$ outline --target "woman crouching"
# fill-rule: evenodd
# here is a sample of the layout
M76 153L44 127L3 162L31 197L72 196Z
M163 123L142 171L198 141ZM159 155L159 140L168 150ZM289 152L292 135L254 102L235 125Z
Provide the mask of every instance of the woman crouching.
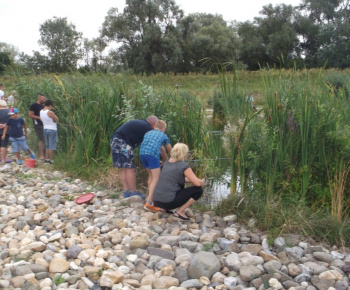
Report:
M204 179L199 179L194 173L189 164L185 162L188 156L188 145L181 143L177 143L173 148L170 155L170 159L164 163L163 168L161 171L159 179L154 192L154 205L163 209L169 212L169 210L177 208L177 211L173 214L178 220L185 221L190 221L190 218L186 217L185 211L187 208L200 198L203 192L202 187L205 183ZM184 188L185 182L189 182L193 184L192 186Z

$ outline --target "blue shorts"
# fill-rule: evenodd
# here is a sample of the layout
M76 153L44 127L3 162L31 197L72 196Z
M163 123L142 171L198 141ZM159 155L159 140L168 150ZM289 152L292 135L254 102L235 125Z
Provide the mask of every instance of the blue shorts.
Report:
M57 146L57 130L48 129L44 129L45 142L46 144L46 149L51 150L56 150Z
M22 149L22 150L26 152L29 148L26 142L26 140L25 136L23 136L18 138L10 137L9 139L12 145L12 152L19 152L21 147Z
M140 155L140 157L143 167L146 168L153 169L160 168L160 162L159 158L156 158L152 156L148 155L144 154L146 155Z
M125 140L117 138L118 137L112 137L111 141L110 141L112 156L113 165L114 167L123 168L127 168L129 169L136 168L136 166L134 162L134 148L127 144Z

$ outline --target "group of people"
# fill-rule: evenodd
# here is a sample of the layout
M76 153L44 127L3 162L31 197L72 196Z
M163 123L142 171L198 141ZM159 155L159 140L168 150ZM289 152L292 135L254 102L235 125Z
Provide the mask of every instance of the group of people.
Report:
M27 146L28 130L25 120L19 116L19 111L17 108L13 108L13 103L7 103L12 95L5 99L4 85L0 83L0 139L1 157L0 162L10 163L13 160L7 158L7 147L10 140L12 147L12 152L16 154L17 164L21 165L23 162L20 153L21 148L24 152L28 152L32 159L36 159L36 156L32 150ZM59 119L52 111L53 104L51 100L46 100L45 95L39 94L36 103L32 104L30 107L28 116L33 120L34 130L38 139L38 146L40 159L44 160L46 163L53 164L54 152L57 146L57 123ZM46 147L45 158L44 155L44 145L46 142Z
M175 218L181 221L190 221L190 218L186 216L185 210L199 199L204 191L202 187L206 181L197 177L189 165L186 161L188 157L188 145L181 143L176 143L172 149L168 136L163 132L166 130L166 123L155 116L150 116L144 120L132 120L126 123L117 129L110 140L113 164L114 167L121 168L121 181L123 188L123 194L124 198L136 195L141 197L146 200L144 208L153 212L161 211L173 214ZM147 199L141 192L136 189L136 170L134 150L140 144L140 157L143 167L148 171L148 194ZM192 183L192 186L185 187L185 182ZM161 155L163 162L159 161Z
M37 102L32 104L29 109L29 113L28 115L33 121L33 125L34 131L38 140L38 148L40 159L47 163L52 164L54 161L54 153L57 147L57 142L58 138L57 131L57 124L60 120L52 110L53 106L53 102L50 100L46 100L46 98L43 94L39 94L37 98ZM44 146L45 148L45 157L44 154Z

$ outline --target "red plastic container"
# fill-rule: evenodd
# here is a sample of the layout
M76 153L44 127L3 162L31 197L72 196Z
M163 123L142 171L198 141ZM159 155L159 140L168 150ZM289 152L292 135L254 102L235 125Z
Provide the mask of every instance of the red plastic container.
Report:
M36 160L34 159L26 159L25 162L25 166L30 168L34 168L36 163Z

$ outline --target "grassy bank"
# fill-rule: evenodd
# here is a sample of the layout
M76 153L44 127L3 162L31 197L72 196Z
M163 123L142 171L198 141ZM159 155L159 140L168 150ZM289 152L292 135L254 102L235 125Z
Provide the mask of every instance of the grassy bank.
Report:
M3 80L8 90L16 89L20 96L18 104L25 117L30 104L34 102L38 93L43 93L54 102L55 113L60 117L58 154L55 167L115 189L119 187L116 170L112 169L109 148L109 139L119 125L133 118L144 118L153 113L168 123L167 132L172 144L179 142L187 143L191 150L191 158L196 159L196 170L199 175L208 178L219 178L223 169L212 160L222 157L229 159L231 171L231 197L216 209L218 214L237 213L242 220L248 221L253 216L258 222L258 226L274 235L290 231L300 233L332 244L349 245L347 224L349 215L350 192L349 187L350 133L349 71L325 70L270 70L255 72L238 71L232 74L221 71L216 75L155 75L147 77L128 75L43 75L35 77L8 76ZM145 185L144 171L139 171L139 184ZM213 109L213 118L208 118L207 108ZM251 105L250 96L254 97L256 109ZM223 136L212 134L219 130ZM328 225L333 226L325 232Z

